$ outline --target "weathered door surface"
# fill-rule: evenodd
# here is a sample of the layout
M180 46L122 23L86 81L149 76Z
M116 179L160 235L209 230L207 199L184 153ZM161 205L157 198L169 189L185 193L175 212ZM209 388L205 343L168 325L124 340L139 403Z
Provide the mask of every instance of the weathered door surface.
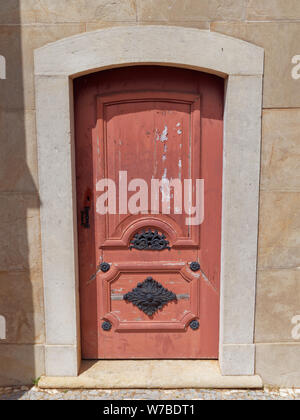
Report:
M76 163L79 252L82 354L84 358L97 359L160 358L218 358L218 339L222 170L223 80L215 76L188 70L155 66L140 66L105 71L79 78L74 83L75 101ZM187 224L188 215L184 208L185 190L180 194L175 183L169 190L164 188L167 182L191 180L192 190L190 201L195 205L197 190L196 179L204 179L204 198L198 206L203 206L204 216L202 223ZM155 182L159 179L158 194L153 193ZM103 209L108 205L107 215Z

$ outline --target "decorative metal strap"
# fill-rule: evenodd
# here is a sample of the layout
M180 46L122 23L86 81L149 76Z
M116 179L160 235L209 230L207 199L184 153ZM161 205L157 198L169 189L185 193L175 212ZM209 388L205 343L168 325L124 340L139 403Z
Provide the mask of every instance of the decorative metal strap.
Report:
M123 297L123 299L130 302L141 310L150 317L152 315L159 310L157 309L161 309L169 302L177 299L176 295L172 292L165 288L151 277L147 277L142 283L138 283L137 287L130 292L126 293Z
M134 248L140 250L161 250L166 249L170 250L169 241L167 241L164 234L159 234L157 230L153 232L150 228L148 231L143 230L142 232L136 233L134 237L130 243L130 249Z

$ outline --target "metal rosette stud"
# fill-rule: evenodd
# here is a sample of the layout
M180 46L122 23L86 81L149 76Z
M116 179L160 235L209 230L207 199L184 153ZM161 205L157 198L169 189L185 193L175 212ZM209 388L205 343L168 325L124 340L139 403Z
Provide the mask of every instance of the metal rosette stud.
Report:
M189 325L192 330L196 330L200 328L199 327L200 325L198 320L192 320Z
M112 327L112 324L108 321L104 321L101 326L104 331L110 331Z
M190 269L195 272L200 270L200 264L198 262L194 261L195 262L191 262L190 265Z
M100 267L100 270L105 273L105 272L109 271L110 267L110 264L106 262L102 262L99 267Z

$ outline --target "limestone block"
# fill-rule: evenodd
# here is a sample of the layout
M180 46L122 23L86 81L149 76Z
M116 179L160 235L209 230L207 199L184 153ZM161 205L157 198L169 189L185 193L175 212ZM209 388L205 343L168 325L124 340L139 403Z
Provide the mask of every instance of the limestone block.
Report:
M106 21L111 21L115 20L122 21L136 20L136 4L135 0L38 0L11 0L2 2L1 7L0 23L8 24L9 23L21 23L25 24L34 23L72 23L101 20Z
M264 94L263 104L265 108L279 108L300 107L300 78L296 80L292 78L292 71L295 66L292 62L293 57L300 54L300 23L277 23L237 23L217 22L211 24L211 30L223 33L230 36L242 39L264 48L265 52Z
M45 348L45 356L46 374L49 376L56 376L58 375L63 377L66 376L77 376L79 369L77 354L77 350L75 346L69 346L47 345Z
M258 388L262 387L262 380L257 376L222 376L220 370L218 361L196 360L100 360L98 361L83 361L81 365L79 375L75 377L42 377L39 383L39 387L44 388L56 388L93 389L98 388L102 389L121 388L160 388L164 389L181 388Z
M43 289L42 274L40 271L36 272L18 271L19 272L0 271L0 305L1 315L5 317L6 323L6 337L3 343L24 344L44 344L44 322L43 299Z
M0 26L0 53L6 57L6 80L0 80L1 91L0 100L0 108L9 109L35 109L35 103L34 75L33 60L33 50L50 42L85 31L85 24L67 24L62 25L8 26Z
M220 366L222 375L254 375L255 355L255 346L252 344L224 344L221 346L222 350L220 354Z
M260 197L259 237L258 265L260 269L271 268L298 268L300 264L300 221L299 217L300 207L300 192L290 192L262 191Z
M6 65L6 79L0 79L0 108L7 110L8 108L17 109L22 109L24 104L23 85L22 55L21 36L21 26L0 26L0 54L5 57ZM1 11L0 15L2 15L2 3L1 6ZM7 5L9 2L5 2Z
M74 174L74 160L69 159L73 152L71 144L70 122L71 108L69 101L69 79L60 77L56 78L47 77L45 78L37 78L37 115L38 119L37 130L40 137L38 158L39 164L40 197L42 204L41 208L42 236L43 268L43 276L45 284L45 303L47 344L68 344L75 345L77 341L77 322L76 313L77 279L76 268L77 218L76 207L72 208L72 203L76 200L72 174Z
M247 20L263 21L270 20L295 20L300 19L300 4L299 0L249 0L247 8Z
M225 108L226 114L224 149L223 198L223 206L221 289L221 300L223 304L223 311L220 324L223 343L228 344L252 344L253 338L256 266L257 244L258 209L257 201L259 192L260 138L261 124L259 103L261 103L261 77L251 77L245 82L242 77L234 76L228 82ZM243 114L247 108L247 115Z
M10 24L14 23L15 24L19 24L20 22L20 1L18 0L11 0L9 1L2 1L1 3L0 24Z
M300 388L300 344L293 344L256 344L256 373L262 377L264 384L274 385L281 387L293 387Z
M45 372L44 361L44 346L40 345L28 345L6 344L0 344L0 386L25 385L25 384L32 385L33 380L37 379Z
M37 156L36 128L35 125L35 112L31 110L25 111L0 108L0 142L1 146L0 161L0 191L10 192L15 191L27 193L33 193L37 191L38 187Z
M246 8L246 0L203 0L199 1L191 0L175 0L171 1L167 0L137 0L137 5L138 21L145 21L149 22L158 21L166 21L173 22L186 20L191 21L232 20L242 20L245 18Z
M258 271L257 288L255 328L255 340L257 343L288 342L294 342L298 340L295 334L295 325L293 322L295 316L300 316L299 295L300 297L300 274L299 270L266 270L262 271Z
M300 127L300 109L280 109L276 110L265 110L263 114L262 139L262 160L261 183L261 189L265 190L294 191L300 191L300 143L299 139Z
M0 193L0 229L1 233L0 238L0 271L8 271L41 270L41 255L40 232L39 207L39 199L33 195L27 195L7 193Z

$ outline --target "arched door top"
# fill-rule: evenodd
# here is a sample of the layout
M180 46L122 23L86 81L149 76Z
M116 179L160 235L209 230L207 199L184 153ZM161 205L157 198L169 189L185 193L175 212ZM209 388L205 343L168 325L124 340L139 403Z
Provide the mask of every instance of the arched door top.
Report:
M261 75L263 71L263 58L264 52L262 48L241 40L210 31L179 27L154 25L154 26L117 27L89 32L63 39L40 48L35 51L35 74L40 75L67 75L73 77L103 69L128 65L145 64L158 64L189 68L220 75L224 77L228 75Z

